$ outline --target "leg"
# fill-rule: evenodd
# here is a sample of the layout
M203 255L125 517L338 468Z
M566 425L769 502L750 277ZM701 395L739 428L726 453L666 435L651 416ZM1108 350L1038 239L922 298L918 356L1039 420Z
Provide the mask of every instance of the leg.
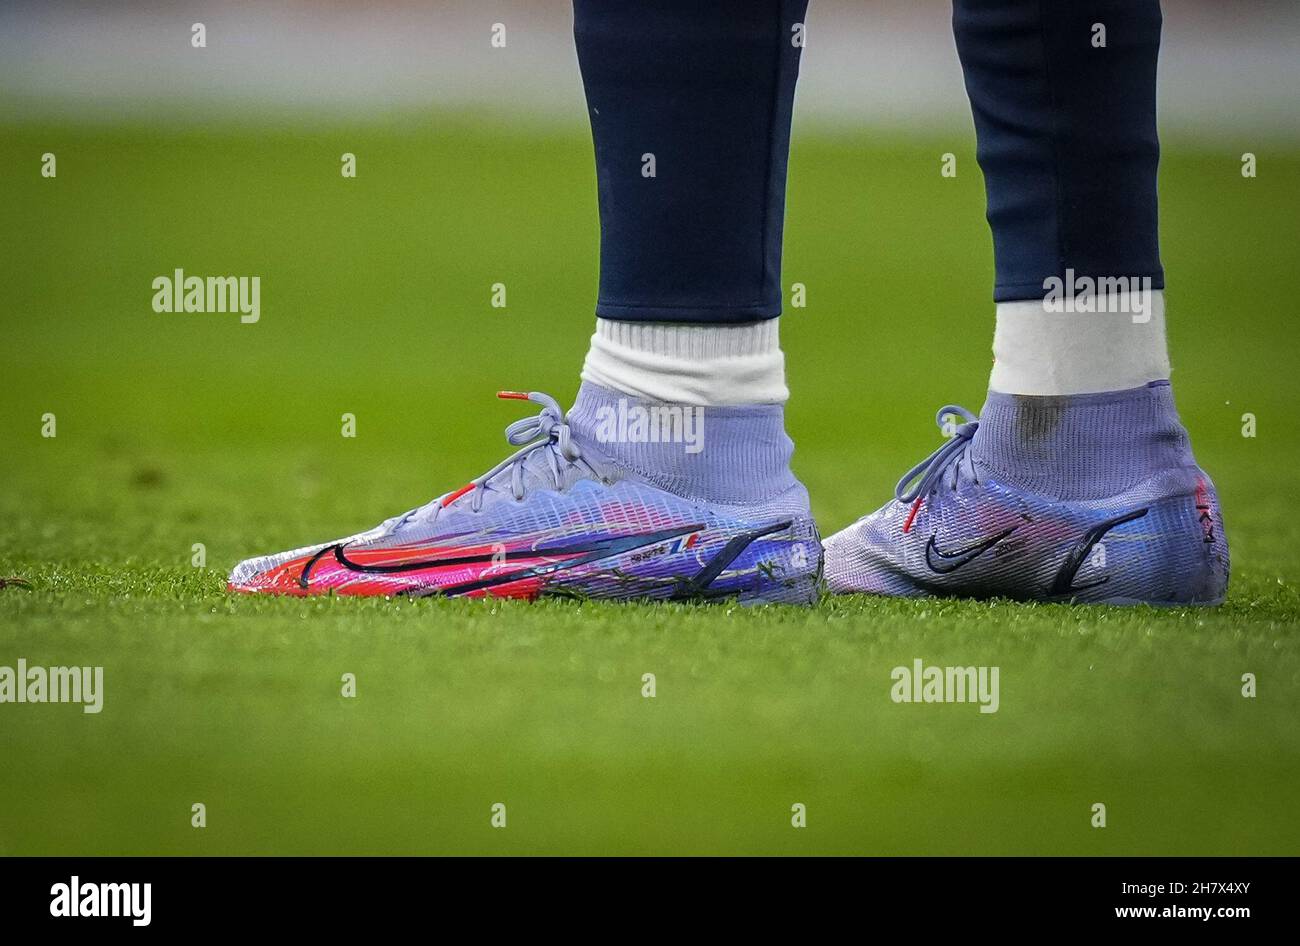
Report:
M808 0L728 0L703 4L689 0L656 0L633 4L575 0L575 36L594 138L601 224L601 261L597 328L583 373L584 379L609 389L654 400L713 406L785 402L787 394L776 321L781 309L780 269L786 169L793 98L801 48L792 42L792 27L803 20Z
M793 99L800 49L791 43L791 25L802 22L808 0L645 0L635 3L575 0L575 40L594 138L601 221L601 272L597 315L608 319L706 324L741 323L777 317L781 310L780 264L786 169Z
M1164 329L1163 274L1158 249L1156 83L1161 17L1158 0L1048 0L958 0L954 4L954 31L977 130L978 158L985 177L989 221L994 240L998 316L992 389L1005 393L1055 395L1127 389L1170 376ZM1045 295L1073 296L1073 288L1093 286L1094 311L1082 313L1080 305L1043 306ZM1134 320L1131 303L1152 302Z
M980 419L954 406L940 410L940 422L953 417L953 440L902 479L891 504L827 540L827 574L834 589L908 595L929 593L1122 603L1213 603L1223 599L1229 561L1212 482L1196 465L1173 403L1164 330L1163 276L1157 242L1155 82L1161 18L1157 0L954 0L954 29L975 120L995 250L997 322L989 397Z

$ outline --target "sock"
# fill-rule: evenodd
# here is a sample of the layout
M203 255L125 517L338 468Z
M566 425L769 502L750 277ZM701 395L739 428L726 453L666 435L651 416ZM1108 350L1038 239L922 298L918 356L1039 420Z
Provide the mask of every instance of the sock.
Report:
M744 406L716 406L666 405L613 390L587 380L581 386L573 408L565 416L575 435L635 477L676 495L708 502L736 504L763 502L794 491L793 502L806 508L806 498L789 467L794 445L784 430L784 406L775 403Z
M782 404L789 398L784 376L784 356L779 346L778 318L739 324L700 324L620 321L600 318L582 372L583 380L622 394L651 401L714 407L753 404Z
M1061 397L1016 395L990 391L971 445L972 459L1006 483L1037 494L1070 501L1100 499L1116 495L1161 472L1195 466L1188 437L1175 408L1169 382L1158 381L1132 389Z
M993 347L994 363L989 388L1000 393L1028 395L1070 395L1129 389L1169 378L1170 368L1165 331L1163 291L1119 295L1110 300L1115 311L1086 313L1048 312L1040 299L998 303ZM1134 302L1142 304L1143 312L1134 311Z

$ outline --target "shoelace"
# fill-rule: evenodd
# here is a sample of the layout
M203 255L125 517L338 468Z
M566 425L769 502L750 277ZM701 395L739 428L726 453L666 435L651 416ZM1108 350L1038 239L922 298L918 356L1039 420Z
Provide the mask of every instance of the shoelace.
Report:
M467 494L471 494L470 507L472 512L480 511L487 482L507 468L511 469L510 488L515 501L522 501L526 494L524 476L526 459L537 450L545 451L555 488L562 489L563 477L560 461L580 466L596 478L607 482L603 473L586 457L573 439L565 414L555 399L542 392L499 391L496 396L503 399L528 400L543 406L538 415L513 422L505 428L506 440L520 449L464 486L390 521L396 526L413 520L434 521L441 510Z
M946 417L954 416L963 418L965 422L956 427L952 437L928 457L909 470L898 482L895 493L897 500L905 504L912 503L912 507L904 523L902 531L908 533L923 501L939 484L943 475L950 466L954 467L954 489L959 469L959 465L979 425L977 416L959 405L945 405L936 413L936 423L943 431ZM974 476L973 463L970 470Z

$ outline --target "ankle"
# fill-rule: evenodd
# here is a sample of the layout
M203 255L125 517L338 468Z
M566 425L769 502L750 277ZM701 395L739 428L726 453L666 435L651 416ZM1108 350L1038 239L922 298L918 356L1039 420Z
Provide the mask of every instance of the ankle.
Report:
M768 500L798 485L789 466L794 445L784 430L784 407L778 403L746 406L707 406L665 402L633 397L584 380L572 409L566 415L568 424L584 450L591 449L633 477L680 496L718 503L748 503Z
M1169 381L1157 381L1140 387L1104 393L1061 396L1012 395L990 390L971 446L972 458L984 469L1011 485L1037 494L1067 500L1098 499L1116 495L1161 472L1194 465L1189 438L1177 414Z

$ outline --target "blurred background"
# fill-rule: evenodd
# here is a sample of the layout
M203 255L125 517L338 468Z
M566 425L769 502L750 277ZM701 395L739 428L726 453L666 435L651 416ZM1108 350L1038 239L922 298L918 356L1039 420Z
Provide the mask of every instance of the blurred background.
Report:
M286 0L279 2L152 0L101 2L10 0L0 12L0 80L7 112L12 117L60 115L101 122L133 118L199 122L229 116L300 123L332 118L368 118L405 109L464 111L498 120L582 124L585 114L572 44L570 7L566 0L425 0ZM798 115L801 127L935 129L969 122L949 27L950 0L811 0L808 47L800 81ZM1296 46L1300 6L1290 0L1167 0L1160 116L1164 132L1227 139L1244 134L1293 140L1299 135L1300 61ZM204 22L212 39L201 57L190 50L188 25ZM496 21L507 25L508 53L489 48L489 29Z
M1166 0L1160 89L1162 238L1176 398L1202 464L1216 479L1233 546L1230 605L1199 616L970 604L839 602L806 614L658 609L475 609L445 602L246 601L224 595L225 570L246 556L352 533L461 484L505 456L500 429L520 415L496 389L542 389L568 403L594 322L598 231L592 151L566 0L421 2L3 2L0 8L0 573L32 583L0 592L0 657L110 666L110 714L27 713L21 726L0 725L0 853L483 851L481 806L503 786L534 821L494 849L906 853L1294 853L1300 833L1292 791L1300 758L1293 697L1244 702L1234 691L1243 666L1295 694L1300 671L1293 649L1300 536L1287 474L1298 466L1295 277L1300 268L1300 3ZM783 315L795 460L826 534L887 501L899 476L940 442L932 414L946 402L980 408L990 370L992 254L966 99L943 0L811 1L790 161L784 282L806 284L808 305ZM996 717L918 726L862 682L921 653L931 662L1005 664L1017 694ZM261 316L154 313L152 279L174 271L261 277ZM618 687L658 666L687 697L646 715ZM816 843L801 848L784 815L793 791L819 792ZM1076 829L1079 797L1103 797L1128 813L1106 837ZM334 684L341 667L368 672L368 702L342 707ZM210 800L225 827L202 835L186 822L190 800ZM507 308L490 307L494 282L508 284ZM939 176L944 153L957 155L957 177ZM506 48L489 45L493 23L506 25ZM340 176L342 154L356 155L356 178ZM340 437L342 414L355 415L357 437ZM190 46L194 22L206 26L206 49ZM1241 176L1244 153L1257 156L1257 177ZM42 177L43 154L57 156L57 177ZM57 417L57 438L40 436L45 415Z

